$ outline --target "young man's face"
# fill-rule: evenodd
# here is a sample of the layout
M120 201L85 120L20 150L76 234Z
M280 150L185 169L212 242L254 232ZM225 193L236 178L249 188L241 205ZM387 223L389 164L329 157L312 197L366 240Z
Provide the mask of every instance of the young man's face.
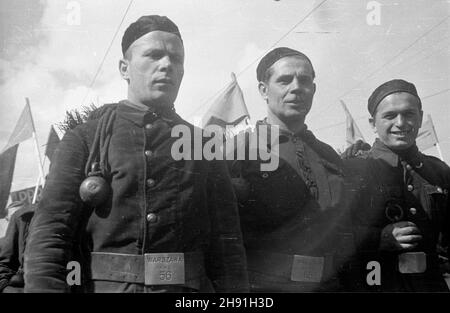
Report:
M281 120L285 122L292 122L299 121L304 122L305 117L309 112L311 108L313 98L316 88L314 81L313 68L309 62L303 58L295 56L283 58L274 63L268 70L273 72L267 82L260 82L259 87L260 93L266 100L268 104L268 109Z
M146 34L139 38L131 45L126 53L125 59L121 60L119 67L123 78L129 82L128 91L129 100L135 103L147 105L165 106L173 104L177 96L178 92L184 73L184 50L182 42L178 36L167 32L159 31L155 31Z
M423 112L419 108L419 99L411 94L404 92L390 94L380 102L376 110L375 116L370 121L376 132L380 140L388 147L393 150L403 150L411 147L414 143L422 123Z

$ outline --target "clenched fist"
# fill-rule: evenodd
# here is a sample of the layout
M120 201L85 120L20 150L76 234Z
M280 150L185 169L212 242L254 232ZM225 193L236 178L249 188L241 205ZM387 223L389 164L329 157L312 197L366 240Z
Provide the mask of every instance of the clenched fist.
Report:
M390 224L383 228L381 235L380 246L380 250L387 251L394 251L411 250L415 248L419 243L423 239L419 229L414 223L407 221L401 221L391 224Z

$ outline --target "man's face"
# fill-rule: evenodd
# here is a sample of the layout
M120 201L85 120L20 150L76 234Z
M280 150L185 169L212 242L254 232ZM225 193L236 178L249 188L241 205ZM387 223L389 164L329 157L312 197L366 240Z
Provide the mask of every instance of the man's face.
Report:
M123 78L129 82L128 91L128 96L129 100L135 103L147 105L167 106L173 104L177 96L178 92L184 73L184 50L182 42L179 37L173 34L161 31L155 31L146 34L139 38L131 45L126 53L125 59L121 61L119 67Z
M388 147L393 150L403 150L411 147L414 143L422 123L423 112L419 108L419 99L409 93L403 92L402 92L389 95L382 100L377 107L374 119L370 120L380 140Z
M313 81L314 78L313 69L309 62L301 57L292 56L283 58L274 63L268 70L272 73L267 82L260 82L259 89L261 94L268 104L268 109L282 121L287 123L296 122L303 122L311 107L314 94L316 89L316 85Z

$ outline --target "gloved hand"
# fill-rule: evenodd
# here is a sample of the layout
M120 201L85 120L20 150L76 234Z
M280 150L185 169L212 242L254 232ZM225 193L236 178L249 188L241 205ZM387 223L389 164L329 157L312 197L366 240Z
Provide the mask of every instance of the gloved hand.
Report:
M359 155L363 151L365 151L370 150L371 146L367 143L361 140L357 140L355 143L350 146L341 154L341 158L344 159L348 159L353 158Z
M423 239L419 229L414 223L407 221L402 221L391 224L384 227L381 233L380 244L380 250L385 251L394 251L411 250L415 248L419 243Z

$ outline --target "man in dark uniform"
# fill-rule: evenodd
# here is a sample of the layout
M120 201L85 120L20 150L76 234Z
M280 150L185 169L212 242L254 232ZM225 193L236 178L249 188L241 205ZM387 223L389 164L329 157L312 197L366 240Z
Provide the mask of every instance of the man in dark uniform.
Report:
M142 17L128 27L122 39L123 58L119 64L120 73L128 84L128 99L121 102L103 107L98 118L87 122L66 133L55 154L45 188L30 231L30 238L25 255L25 292L53 292L68 291L66 266L71 261L81 260L82 288L88 292L187 292L198 291L239 292L248 290L245 255L243 247L236 202L226 165L223 161L175 160L171 153L172 144L177 140L170 135L174 127L184 124L194 133L194 127L177 115L173 107L184 72L184 47L177 25L166 17L153 15Z
M300 52L289 48L282 47L273 50L263 57L257 68L257 76L259 91L267 106L267 118L257 122L255 130L249 134L248 138L258 138L260 132L269 126L270 153L279 158L278 167L274 170L262 170L261 164L265 161L251 159L252 144L248 142L246 160L234 161L231 168L234 183L240 205L241 224L247 255L249 278L252 291L267 292L301 292L341 290L339 275L341 267L347 255L351 253L352 239L346 216L342 164L341 159L331 147L317 139L306 127L305 118L310 110L316 87L314 82L315 74L312 64L308 57ZM275 127L279 127L279 138L272 138L276 136Z
M28 234L29 225L34 213L34 205L28 205L19 201L11 203L8 207L8 219L9 221L5 237L0 238L0 292L7 293L18 293L23 292L24 283L23 272L23 256L25 249L25 245ZM14 208L17 208L11 216L10 213Z
M370 122L378 136L372 148L358 158L346 160L346 166L353 181L352 189L356 196L355 206L352 210L355 237L357 244L358 253L353 263L355 288L359 290L390 291L449 291L439 270L438 251L444 251L448 259L448 244L450 229L450 205L448 193L450 186L450 169L445 163L434 157L425 155L418 151L415 141L422 122L422 104L414 85L403 80L396 79L384 83L373 92L368 101L368 109L371 116ZM367 280L368 271L367 264L372 261L379 262L381 273L381 282L374 276Z

